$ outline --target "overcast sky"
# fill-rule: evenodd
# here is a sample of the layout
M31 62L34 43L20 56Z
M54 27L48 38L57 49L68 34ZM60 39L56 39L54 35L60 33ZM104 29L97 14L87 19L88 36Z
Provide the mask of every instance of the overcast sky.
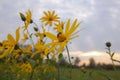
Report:
M49 10L55 10L57 14L61 17L62 20L66 20L70 17L73 21L76 18L80 19L78 20L80 21L84 21L81 25L80 29L85 28L84 30L79 33L80 37L73 40L71 45L70 46L70 50L73 51L81 51L85 52L92 51L100 51L104 52L105 50L105 42L108 41L112 42L113 46L112 47L113 51L118 52L120 52L120 0L0 0L0 40L6 39L8 33L14 34L14 33L18 26L20 26L23 24L19 16L19 12L23 12L25 13L29 8L32 12L33 14L33 20L35 20L39 25L39 19L43 13L41 12Z

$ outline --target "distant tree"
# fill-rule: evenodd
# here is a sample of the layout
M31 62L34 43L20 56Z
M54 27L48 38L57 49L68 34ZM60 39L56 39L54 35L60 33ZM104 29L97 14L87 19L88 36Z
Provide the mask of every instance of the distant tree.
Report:
M82 67L86 67L86 63L85 62L80 66Z
M63 66L68 65L68 63L64 57L60 59L58 63L59 63L59 65Z
M89 61L89 65L87 65L91 68L95 68L96 64L94 58L90 58Z
M81 61L79 57L76 57L74 61L74 65L77 66L79 65L80 61Z

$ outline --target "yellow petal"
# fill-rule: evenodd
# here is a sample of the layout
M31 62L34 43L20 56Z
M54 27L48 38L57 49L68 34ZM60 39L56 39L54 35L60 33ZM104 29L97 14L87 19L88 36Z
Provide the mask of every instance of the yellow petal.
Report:
M11 53L11 48L12 50L14 49L10 47L6 50L1 54L0 53L0 58L2 58L6 56L7 54Z
M51 16L51 12L49 10L48 12L49 16Z
M14 51L14 46L13 46L9 48L9 54L12 53L13 49Z
M28 23L29 24L31 20L32 14L30 10L29 9L26 13L27 17L26 15L26 19Z
M6 56L8 52L7 50L2 53L0 53L0 59Z
M58 32L61 32L62 34L63 30L61 25L58 25Z
M22 42L25 42L28 38L28 34L24 33L24 39L23 37Z
M73 23L68 33L68 35L70 35L77 29L80 24L79 22L77 25L77 18Z
M15 41L12 35L10 34L9 33L7 37L11 44L15 44Z
M56 54L57 54L61 53L64 49L65 45L66 47L66 42L62 42L60 45L60 47L57 52Z
M70 36L74 36L78 34L81 30L79 30L75 32Z
M53 34L49 32L45 32L45 35L49 38L53 40L57 40L57 37Z
M69 29L70 25L70 18L67 22L65 32L67 33Z
M43 14L44 12L45 16L49 17L48 16L47 12L45 12L44 10Z
M16 31L16 43L19 41L20 37L20 27L18 27L18 29Z
M52 43L52 47L50 48L49 49L48 53L54 51L59 44L58 42L54 42L56 43Z
M51 15L52 16L54 16L55 12L54 10Z

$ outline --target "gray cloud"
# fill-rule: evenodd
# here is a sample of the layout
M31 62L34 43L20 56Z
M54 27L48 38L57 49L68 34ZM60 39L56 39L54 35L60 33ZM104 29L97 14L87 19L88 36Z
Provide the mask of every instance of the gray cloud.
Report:
M119 25L120 20L119 15L120 17L120 1L118 0L75 0L62 0L58 1L52 0L22 0L18 1L14 0L10 1L6 0L1 0L0 3L0 40L1 40L5 39L8 33L10 33L14 34L14 32L17 27L22 25L22 23L19 16L19 12L24 12L28 9L31 9L33 13L33 20L34 18L37 22L42 14L42 11L47 10L54 10L60 15L63 20L65 20L69 18L73 19L78 18L79 20L83 20L84 22L82 23L80 28L85 28L84 30L79 33L80 37L80 38L73 40L72 45L71 43L70 48L73 47L73 50L89 51L92 50L104 51L105 49L105 45L103 44L107 41L111 41L113 44L113 50L120 52L120 40L119 36L120 30L120 23ZM39 22L36 23L40 24L39 23Z

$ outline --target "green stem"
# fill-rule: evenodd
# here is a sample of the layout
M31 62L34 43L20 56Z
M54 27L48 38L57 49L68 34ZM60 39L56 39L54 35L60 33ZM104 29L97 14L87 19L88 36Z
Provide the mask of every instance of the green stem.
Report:
M32 80L34 72L34 70L38 65L39 64L35 64L30 75L30 79L28 80Z
M29 32L27 28L27 32L28 34L30 39L33 46L34 48L34 41L33 41Z
M120 61L115 59L111 59L114 61L120 63Z
M33 46L34 48L34 43L32 39L28 30L29 29L26 29L30 39ZM26 25L25 21L24 24Z
M37 28L40 34L40 31L37 24L34 22L33 23Z
M60 80L60 66L58 62L57 66L58 72L58 80Z
M68 57L71 69L70 70L70 80L72 79L72 62L71 62L69 50L67 46L66 46Z
M113 59L110 48L109 46L108 49L109 52L108 52L111 58L112 63L114 71L115 69L116 71L115 65Z

